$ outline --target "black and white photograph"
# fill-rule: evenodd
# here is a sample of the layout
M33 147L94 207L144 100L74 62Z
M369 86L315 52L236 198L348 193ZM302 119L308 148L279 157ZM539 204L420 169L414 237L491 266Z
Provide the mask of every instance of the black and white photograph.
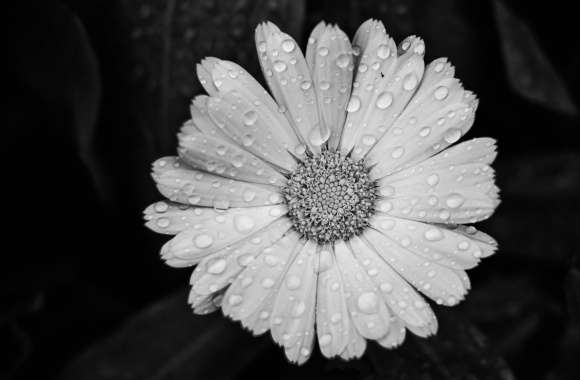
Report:
M573 2L528 2L520 0L23 0L1 4L5 95L2 136L4 237L0 274L0 380L311 380L580 380L580 150L580 41L577 36L578 13Z

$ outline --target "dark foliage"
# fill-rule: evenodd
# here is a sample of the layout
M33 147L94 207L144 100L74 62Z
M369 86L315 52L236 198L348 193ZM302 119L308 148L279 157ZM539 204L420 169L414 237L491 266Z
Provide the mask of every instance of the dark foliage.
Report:
M0 379L56 378L71 379L291 378L346 379L580 379L580 265L577 240L580 223L580 140L577 135L580 94L580 45L574 34L577 14L567 2L535 3L516 0L459 1L379 0L346 1L266 0L142 0L96 1L47 0L15 2L2 6L6 99L3 103L4 133L0 143L3 158L4 246L0 277ZM500 251L470 273L474 287L464 304L452 309L436 308L442 327L437 337L427 340L409 338L399 350L387 351L371 344L363 359L349 363L324 360L317 351L304 367L290 366L268 337L255 338L218 314L205 317L190 316L183 289L190 271L166 268L156 253L165 239L142 228L141 209L158 198L149 174L151 160L174 152L176 131L187 117L189 99L202 90L194 75L194 64L207 55L234 60L259 77L253 42L253 29L258 22L269 18L304 44L312 27L321 19L338 23L351 37L360 23L371 17L382 20L396 41L412 33L425 38L427 61L445 55L455 64L458 77L481 99L472 136L490 136L499 139L499 155L495 165L503 201L495 215L480 227L500 241Z

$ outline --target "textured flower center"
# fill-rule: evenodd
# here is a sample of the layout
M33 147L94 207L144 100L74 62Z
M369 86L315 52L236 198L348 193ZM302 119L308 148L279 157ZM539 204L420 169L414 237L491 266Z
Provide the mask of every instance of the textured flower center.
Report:
M348 240L353 236L361 233L369 224L369 218L373 215L377 196L377 186L375 181L371 180L368 169L363 160L355 161L337 152L324 151L320 154L303 160L291 174L286 185L281 191L288 207L288 214L293 224L293 228L306 239L315 241L322 244L333 242L337 240Z

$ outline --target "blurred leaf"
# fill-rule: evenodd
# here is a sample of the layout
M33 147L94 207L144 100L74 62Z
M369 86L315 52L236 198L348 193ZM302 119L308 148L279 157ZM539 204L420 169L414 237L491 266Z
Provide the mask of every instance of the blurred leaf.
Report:
M218 313L206 316L194 316L186 302L186 293L180 292L155 304L129 321L112 336L91 348L73 362L63 374L62 379L81 380L113 379L134 380L173 379L229 379L251 361L256 360L261 351L270 344L268 340L254 338L237 324L230 321ZM225 360L224 365L219 365Z
M44 101L54 102L68 110L71 119L72 134L75 138L78 152L82 161L88 170L100 196L106 197L109 190L108 178L104 175L101 165L96 158L94 150L95 128L98 115L101 92L98 62L84 27L76 15L57 1L45 1L41 2L27 2L18 5L13 11L11 22L15 26L10 29L10 33L19 37L10 40L8 48L14 61L12 69L23 83L31 90L37 93Z
M497 26L499 31L503 54L509 82L513 90L528 100L553 110L571 115L577 115L577 110L561 78L538 43L532 31L521 19L500 0L493 0Z
M522 256L527 261L533 258L551 262L566 263L573 252L571 247L576 247L577 227L580 223L580 154L562 152L555 154L531 154L508 157L500 156L495 165L498 185L501 190L502 203L492 218L485 222L486 226L484 230L498 240L502 251ZM531 233L540 229L542 233Z
M439 311L440 331L438 336L425 340L411 335L400 349L386 350L372 343L363 359L348 362L324 359L317 350L306 365L299 367L287 362L282 351L272 341L269 336L253 337L238 324L227 319L218 312L207 316L193 316L185 302L186 295L181 292L154 305L129 321L114 335L93 347L72 362L62 376L63 380L92 380L209 379L257 378L268 374L267 378L275 378L358 379L381 378L414 379L457 379L461 378L494 379L513 379L511 372L500 358L494 355L486 346L484 337L458 313L450 310Z
M204 90L196 79L195 64L207 55L235 61L254 75L259 72L254 43L254 29L260 21L270 20L277 23L279 27L300 40L302 30L304 7L304 0L206 0L202 1L188 0L170 0L162 2L150 0L123 0L122 4L131 33L133 51L135 56L131 76L136 86L143 91L135 98L138 121L150 135L155 152L166 154L174 151L175 133L188 116L190 99Z

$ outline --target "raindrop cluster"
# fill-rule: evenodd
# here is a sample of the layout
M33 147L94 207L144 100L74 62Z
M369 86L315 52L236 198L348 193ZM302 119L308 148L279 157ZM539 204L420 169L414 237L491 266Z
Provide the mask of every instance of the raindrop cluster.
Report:
M370 178L369 171L365 164L364 160L356 161L338 152L324 150L318 155L305 158L290 175L286 185L282 188L282 194L288 209L288 216L293 224L293 228L305 239L315 241L320 244L331 243L338 240L347 241L352 237L361 233L369 224L369 218L374 214L377 197L377 183Z

